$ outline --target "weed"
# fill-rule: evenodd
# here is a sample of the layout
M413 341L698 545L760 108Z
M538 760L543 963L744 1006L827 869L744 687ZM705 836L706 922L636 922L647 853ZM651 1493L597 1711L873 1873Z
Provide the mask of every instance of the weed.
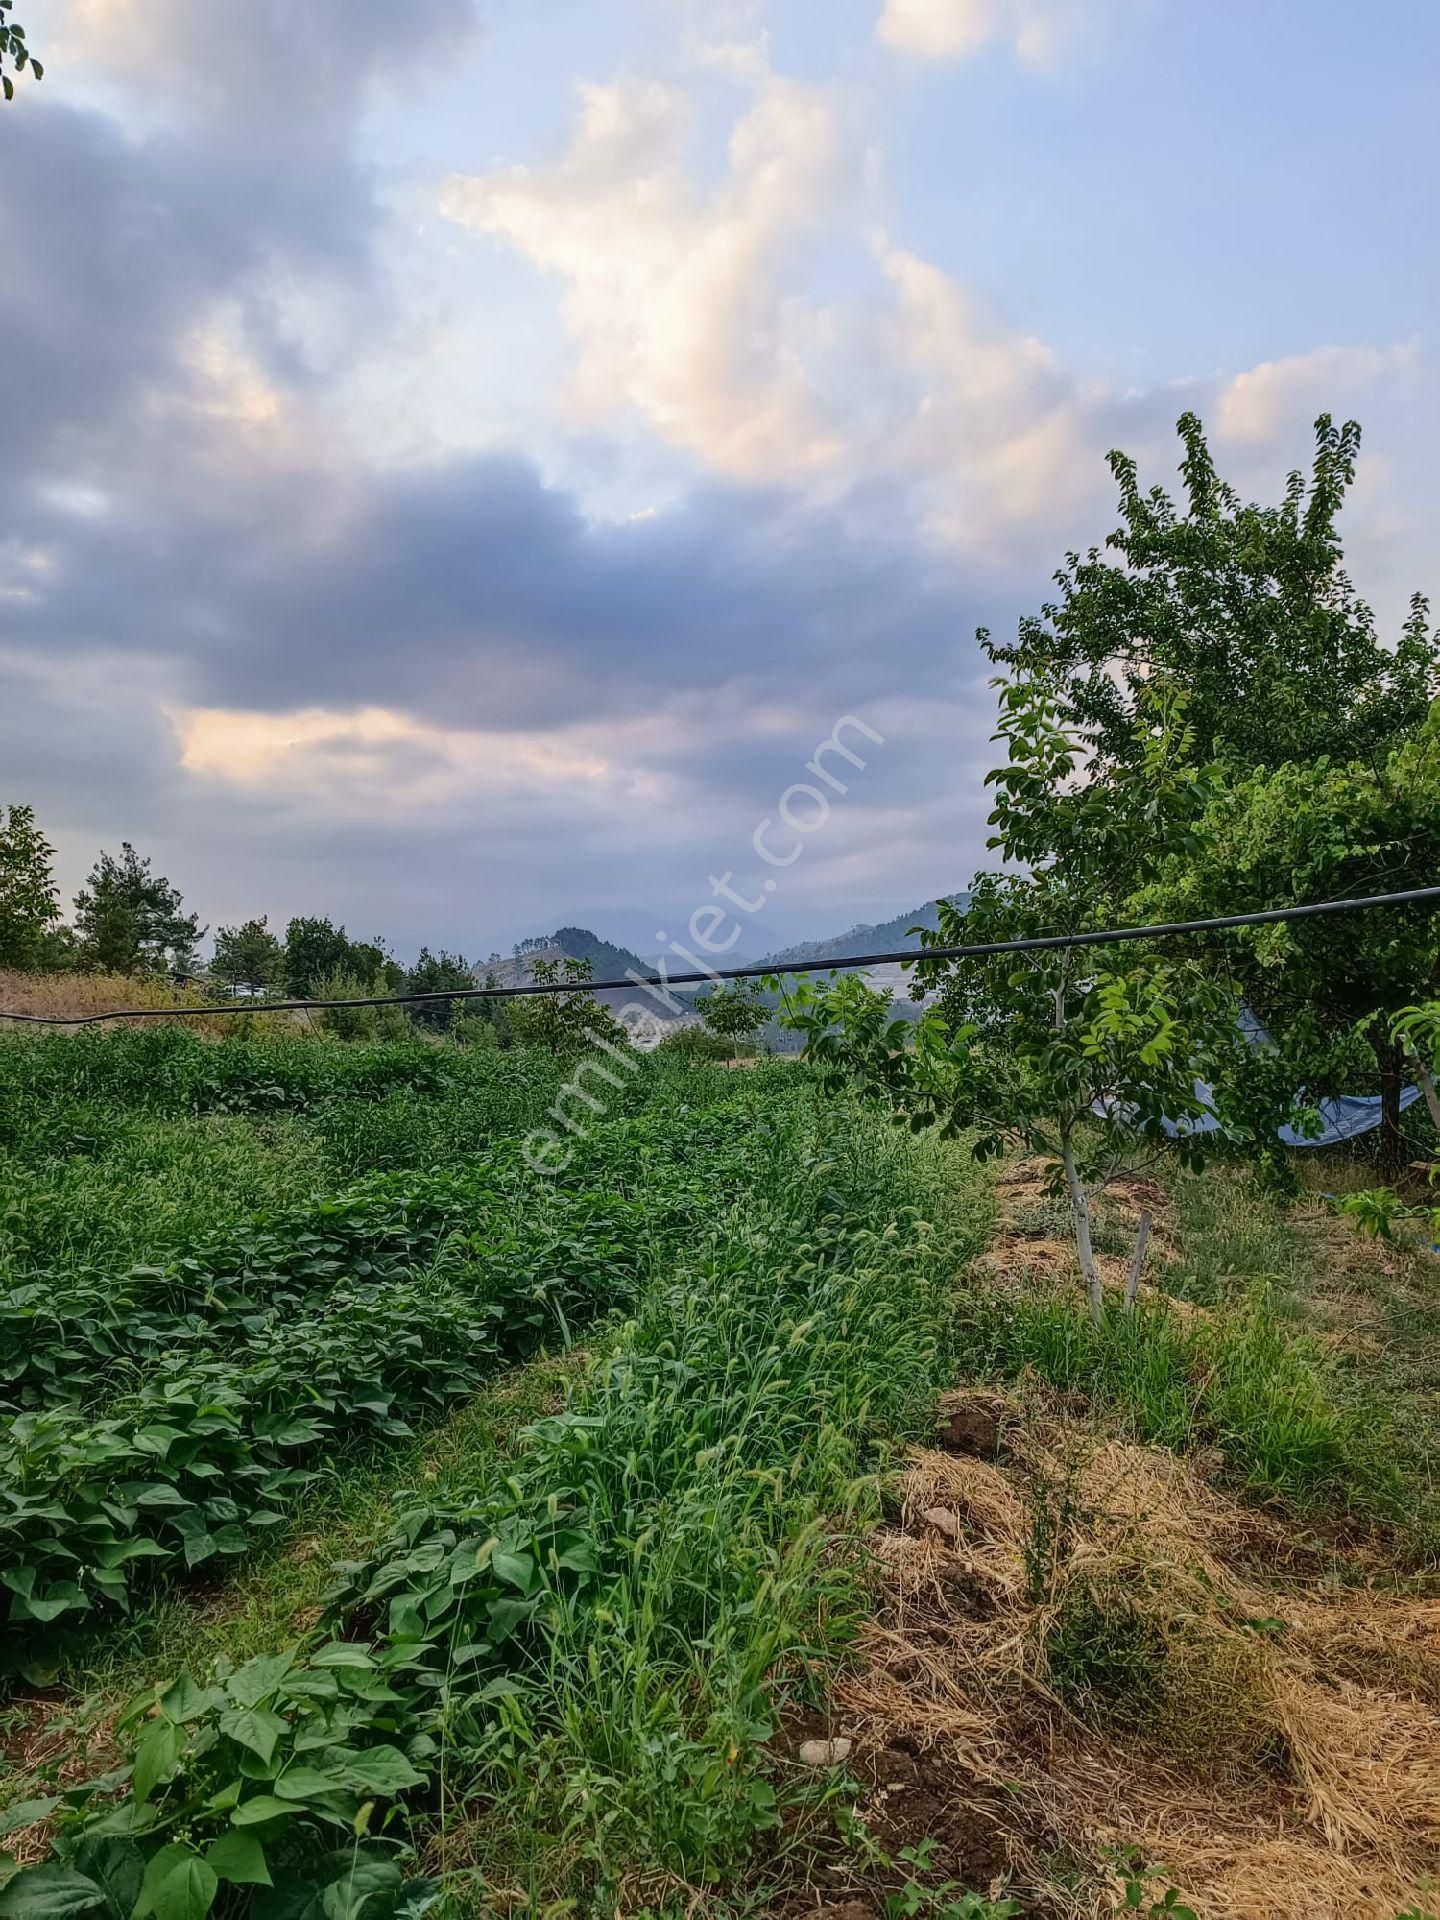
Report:
M1144 1920L1157 1920L1157 1916L1169 1916L1169 1920L1199 1920L1195 1910L1184 1902L1167 1869L1161 1863L1148 1861L1138 1847L1131 1845L1114 1851L1112 1856L1123 1893L1123 1911L1138 1914Z
M887 1920L917 1920L917 1916L924 1916L926 1920L1008 1920L1022 1911L1019 1902L1009 1898L987 1899L951 1880L936 1884L914 1876L929 1875L935 1843L927 1840L900 1850L899 1863L913 1870L912 1875L898 1892L886 1896L883 1907Z
M1067 1583L1045 1640L1044 1651L1049 1682L1059 1697L1080 1717L1100 1725L1148 1726L1154 1724L1165 1691L1167 1643L1159 1622L1125 1594L1082 1578Z

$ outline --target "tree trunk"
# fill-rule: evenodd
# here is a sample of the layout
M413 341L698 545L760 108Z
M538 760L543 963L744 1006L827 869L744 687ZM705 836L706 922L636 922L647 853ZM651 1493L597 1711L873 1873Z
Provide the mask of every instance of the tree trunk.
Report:
M1133 1312L1151 1227L1151 1214L1149 1209L1142 1209L1139 1219L1137 1237L1125 1295L1125 1309L1127 1313Z
M1092 1316L1099 1325L1105 1322L1105 1308L1103 1282L1095 1261L1091 1238L1089 1200L1078 1173L1071 1141L1067 1132L1062 1141L1062 1160L1073 1217L1078 1259Z
M1379 1068L1381 1099L1381 1116L1378 1147L1379 1169L1387 1179L1394 1179L1402 1169L1404 1153L1400 1129L1401 1112L1400 1103L1404 1080L1404 1061L1400 1042L1388 1040L1383 1022L1377 1019L1370 1027L1370 1037Z
M1415 1082L1422 1091L1431 1120L1438 1132L1440 1132L1440 1093L1437 1089L1434 1076L1427 1063L1416 1053L1411 1055Z

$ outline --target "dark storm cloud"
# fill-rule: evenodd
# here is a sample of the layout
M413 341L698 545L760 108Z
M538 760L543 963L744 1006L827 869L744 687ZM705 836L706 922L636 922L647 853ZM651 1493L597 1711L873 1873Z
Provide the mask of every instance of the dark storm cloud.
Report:
M404 48L386 39L396 11L373 0L319 0L303 9L249 0L145 0L134 122L79 108L51 88L0 119L0 336L5 515L0 527L0 799L32 799L60 847L67 892L101 845L140 841L212 922L252 911L327 911L413 946L420 938L483 949L562 918L573 896L652 899L672 919L704 898L707 872L741 867L750 833L839 714L899 696L952 700L974 685L973 596L952 568L929 558L880 497L816 509L764 489L700 488L680 504L623 524L595 523L523 458L492 454L421 469L376 471L311 428L306 402L329 374L310 362L283 297L295 288L328 302L336 333L381 322L386 277L374 269L381 214L351 148L355 123L377 73L453 43L472 22L463 0L425 0L404 10ZM195 773L168 712L201 705L270 711L387 706L441 727L552 730L598 720L631 727L612 788L462 793L429 816L410 799L436 767L423 740L369 748L342 736L313 747L306 795ZM269 438L216 411L192 347L218 313L230 315L258 376L274 383L285 420ZM922 797L937 749L921 740L876 761L870 800L904 812ZM917 825L887 878L906 895L928 890L910 873L960 856ZM842 846L838 829L806 855L807 889ZM628 775L662 782L665 806L627 797Z
M53 557L53 571L4 622L13 640L54 651L123 646L172 656L185 702L266 709L382 703L451 725L549 727L592 716L650 711L670 693L742 683L830 704L827 683L855 698L948 675L966 631L965 602L954 579L917 569L913 549L883 540L858 541L832 516L758 495L699 494L672 512L616 526L589 523L522 460L500 456L465 460L440 470L340 479L326 471L275 474L222 504L209 496L201 473L193 490L174 486L175 435L166 476L147 499L147 475L134 469L106 513L86 518L41 496L17 504L10 528ZM333 513L317 503L333 490Z
M372 323L380 291L370 275L370 247L377 223L370 180L352 154L353 125L376 73L406 74L459 41L475 20L467 0L417 0L405 8L403 43L396 46L395 9L376 0L315 0L301 9L274 0L144 0L144 6L99 9L100 54L120 66L133 54L136 125L32 91L0 120L0 338L7 374L3 425L9 484L34 463L81 467L108 456L123 479L123 445L105 445L159 388L175 383L181 339L222 297L237 303L254 351L298 378L304 362L274 307L273 288L291 275L330 276L367 295Z

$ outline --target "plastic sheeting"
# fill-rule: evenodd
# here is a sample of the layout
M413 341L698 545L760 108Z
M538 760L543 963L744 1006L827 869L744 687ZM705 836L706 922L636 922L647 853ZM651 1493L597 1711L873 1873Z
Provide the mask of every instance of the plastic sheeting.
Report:
M1303 1136L1288 1124L1278 1130L1278 1138L1286 1145L1297 1147L1320 1147L1350 1140L1380 1125L1382 1103L1379 1097L1359 1096L1338 1096L1317 1103L1324 1130L1317 1135ZM1202 1133L1214 1131L1221 1124L1211 1111L1201 1119L1179 1123L1165 1122L1166 1130L1174 1135L1182 1131ZM1421 1098L1420 1089L1410 1086L1402 1090L1400 1103L1402 1111ZM1196 1082L1196 1092L1207 1105L1211 1104L1212 1089L1204 1082Z
M1296 1147L1322 1147L1350 1140L1379 1126L1382 1116L1382 1100L1377 1096L1337 1096L1317 1103L1324 1131L1314 1136L1302 1136L1291 1126L1280 1127L1277 1137L1286 1145ZM1221 1126L1213 1111L1213 1090L1209 1084L1196 1080L1196 1093L1210 1111L1203 1119L1178 1123L1164 1122L1167 1131L1173 1135L1184 1132L1205 1133L1217 1130ZM1270 1045L1270 1036L1262 1021L1248 1008L1241 1009L1240 1028L1252 1045ZM1402 1089L1400 1103L1402 1113L1422 1097L1419 1087L1411 1085Z

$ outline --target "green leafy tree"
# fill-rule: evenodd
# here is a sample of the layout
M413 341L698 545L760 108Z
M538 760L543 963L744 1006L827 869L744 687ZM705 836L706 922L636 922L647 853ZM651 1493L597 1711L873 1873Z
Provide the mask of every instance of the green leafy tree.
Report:
M1319 418L1310 473L1292 472L1279 506L1246 505L1218 474L1198 419L1181 418L1183 506L1158 487L1142 492L1133 460L1112 453L1122 523L1101 549L1069 555L1058 576L1059 596L1004 646L980 635L994 660L1051 688L1059 720L1082 752L1095 816L1103 815L1108 791L1134 774L1144 749L1137 718L1150 689L1164 682L1183 694L1196 756L1217 766L1197 834L1207 850L1138 845L1138 915L1154 918L1208 917L1430 883L1438 873L1432 701L1440 687L1440 638L1430 627L1428 602L1417 594L1396 646L1388 649L1345 571L1336 520L1354 476L1360 428ZM1238 1069L1252 1086L1268 1076L1273 1091L1286 1075L1310 1096L1376 1084L1382 1100L1381 1157L1393 1167L1403 1155L1399 1118L1404 1061L1387 1025L1395 1009L1424 992L1435 975L1435 917L1419 909L1307 922L1192 942L1187 949L1230 977L1271 1030L1273 1049Z
M31 55L26 42L25 29L7 18L13 9L13 0L0 0L0 91L7 102L13 99L15 90L12 76L4 70L7 60L18 74L28 69L37 81L43 78L44 69L41 63Z
M739 1042L753 1039L770 1018L771 1008L766 990L760 980L736 980L714 987L696 1000L696 1011L709 1032L729 1042L732 1061L738 1057Z
M187 971L195 967L195 949L203 933L197 915L184 913L181 893L164 876L153 874L150 859L141 857L127 840L118 857L102 852L75 903L75 925L81 964L93 969L118 972Z
M337 928L328 918L296 917L288 923L285 941L284 980L286 992L293 997L313 997L322 978L347 969L351 954L351 944L342 928Z
M378 936L373 941L351 942L349 964L356 974L375 983L375 992L398 993L404 988L405 970L395 959L383 941Z
M323 1005L318 1013L322 1029L345 1041L395 1041L409 1037L411 1031L404 1009L394 1004L352 1006L340 1005ZM383 981L339 969L318 979L313 997L322 1002L340 1002L372 999L388 990Z
M251 992L265 991L273 987L282 977L285 955L281 942L268 928L267 917L261 916L232 928L222 927L216 932L211 974L234 990L242 987Z
M1048 1162L1052 1187L1069 1200L1078 1260L1093 1316L1103 1321L1107 1304L1091 1236L1091 1209L1098 1194L1167 1154L1197 1166L1206 1152L1207 1136L1184 1128L1206 1113L1196 1077L1234 1087L1233 1067L1243 1050L1236 992L1208 966L1142 943L1109 949L1053 950L967 961L920 957L916 992L933 991L936 1003L917 1022L893 1017L889 996L854 978L799 988L784 1019L806 1035L807 1051L837 1083L851 1077L887 1097L916 1128L938 1122L946 1133L974 1129L974 1151L983 1158L1017 1144ZM1082 778L1082 746L1062 727L1057 702L1043 681L1020 679L1001 686L1001 729L1009 760L988 777L996 788L991 845L1022 870L979 875L966 908L941 902L938 929L922 936L925 948L1089 932L1114 924L1125 878L1156 844L1191 848L1213 775L1195 767L1183 696L1156 684L1144 691L1131 769L1102 788ZM1233 1128L1262 1136L1273 1115L1253 1098L1226 1116ZM1126 1304L1134 1299L1144 1240L1138 1243Z
M59 918L59 903L52 872L54 851L36 825L32 808L14 803L7 808L0 806L0 966L38 971L44 964L51 932Z
M320 981L339 973L364 983L370 993L398 992L406 976L380 941L355 942L328 918L296 917L288 923L285 944L284 981L287 993L295 997L319 997Z
M415 964L405 975L402 990L408 993L429 993L473 989L476 985L474 971L462 955L442 951L433 954L423 946ZM407 1011L415 1024L436 1032L450 1032L458 1011L466 1006L465 1002L435 1001L411 1006Z
M1440 874L1440 709L1439 702L1414 732L1372 759L1341 762L1327 757L1254 770L1214 788L1199 824L1206 857L1165 858L1140 902L1155 917L1198 918L1432 885ZM1394 1023L1403 1010L1434 988L1440 954L1440 914L1431 902L1235 930L1195 945L1230 973L1312 1094L1352 1091L1372 1073L1383 1101L1379 1145L1381 1163L1394 1172L1404 1159L1400 1095L1415 1066Z
M1392 1023L1392 1037L1398 1042L1424 1096L1428 1112L1436 1131L1440 1133L1440 1050L1440 999L1431 999L1424 1003L1403 1007Z
M1185 691L1199 759L1270 768L1292 760L1367 758L1419 724L1440 685L1440 654L1425 600L1417 595L1395 650L1381 643L1372 613L1346 575L1336 520L1354 477L1361 429L1320 416L1311 473L1292 472L1280 506L1247 505L1218 475L1199 420L1189 412L1181 417L1183 507L1158 486L1142 491L1135 461L1119 451L1108 456L1120 493L1120 524L1101 548L1068 555L1057 576L1058 598L1021 623L1016 641L999 645L983 629L979 637L995 661L1022 676L1043 676L1054 687L1062 718L1101 774L1136 757L1134 724L1143 690L1156 675Z
M509 1004L509 1025L516 1039L525 1044L541 1046L560 1056L572 1056L603 1039L617 1045L627 1044L625 1032L608 1008L594 999L583 984L594 977L591 962L567 956L562 960L534 960L532 981L538 985L554 987L563 985L571 990L517 998Z

